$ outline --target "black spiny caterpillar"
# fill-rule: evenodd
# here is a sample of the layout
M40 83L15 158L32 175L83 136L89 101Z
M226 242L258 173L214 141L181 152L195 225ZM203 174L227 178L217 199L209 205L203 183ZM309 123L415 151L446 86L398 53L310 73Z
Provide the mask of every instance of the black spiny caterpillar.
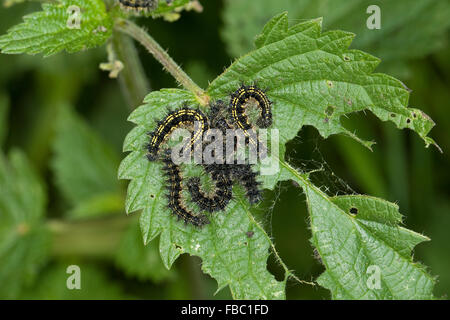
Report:
M183 187L182 186L183 178L182 180L181 171L179 166L173 163L171 157L171 150L167 149L163 154L162 159L164 166L163 168L165 177L166 177L168 206L171 210L173 214L177 216L179 220L182 219L185 223L189 223L195 226L202 226L209 223L209 222L206 216L200 214L196 215L185 206L182 196Z
M170 112L165 118L158 122L156 129L153 132L149 133L150 141L147 147L148 152L147 156L150 161L154 161L157 159L157 155L163 142L167 140L167 139L175 129L187 126L193 126L195 129L195 122L200 125L194 133L190 143L191 149L199 139L202 139L204 133L209 127L208 118L199 110L183 107L183 108Z

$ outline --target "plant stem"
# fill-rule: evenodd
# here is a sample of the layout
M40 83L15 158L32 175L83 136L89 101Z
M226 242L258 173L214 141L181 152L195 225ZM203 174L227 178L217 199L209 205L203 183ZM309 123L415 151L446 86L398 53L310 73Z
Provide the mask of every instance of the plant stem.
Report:
M52 253L56 256L73 256L112 257L117 250L121 239L128 226L135 218L121 214L102 218L79 221L74 221L70 222L61 220L51 220L47 222L47 226L51 233L53 238L52 245Z
M114 32L112 40L112 46L117 59L124 63L124 68L119 75L119 82L123 93L127 101L127 103L133 109L142 103L143 99L151 90L149 83L146 77L139 57L133 42L130 38L118 32Z
M170 73L182 86L196 95L198 101L203 105L207 105L209 100L205 92L183 71L167 53L147 32L132 22L127 20L119 19L115 25L115 29L130 36L139 42L163 65L164 69Z

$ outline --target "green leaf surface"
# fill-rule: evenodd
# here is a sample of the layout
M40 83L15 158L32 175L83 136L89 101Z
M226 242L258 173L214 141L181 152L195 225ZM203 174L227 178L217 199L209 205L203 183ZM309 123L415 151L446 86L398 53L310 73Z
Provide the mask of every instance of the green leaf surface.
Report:
M166 269L160 258L159 251L156 241L150 243L146 245L144 244L138 221L131 223L122 240L116 255L116 265L125 271L128 276L135 277L142 281L150 280L157 283L171 278L174 275Z
M32 283L37 276L42 265L46 261L49 243L47 231L43 225L42 220L46 203L46 196L44 188L22 152L16 150L11 152L7 160L0 152L0 259L2 266L0 270L0 299L15 299L21 290Z
M431 298L432 283L423 281L430 278L422 268L413 263L410 254L411 248L425 238L410 231L398 229L399 215L395 208L387 204L383 207L373 198L330 199L304 176L283 161L285 144L296 136L304 125L314 126L324 138L332 134L347 134L369 148L372 144L361 139L341 125L340 118L352 112L369 110L382 120L391 120L400 128L407 127L415 131L429 144L433 142L427 135L435 123L419 110L408 108L409 92L400 81L386 75L372 73L379 61L366 53L348 48L355 35L342 31L321 32L321 20L306 21L288 28L287 14L283 13L272 19L256 39L257 49L242 57L234 63L209 86L208 93L213 100L219 99L228 100L230 94L242 84L256 83L260 88L267 88L266 92L272 103L273 127L279 130L281 153L272 159L278 161L281 169L273 175L260 177L264 187L271 190L277 182L294 179L302 186L307 196L311 216L313 239L319 238L316 232L320 227L325 238L333 234L334 248L325 261L333 261L333 255L345 254L344 248L338 244L342 237L334 232L333 220L319 218L330 214L344 230L363 233L352 224L345 208L349 205L361 206L359 224L371 229L370 234L355 242L355 249L347 254L356 260L363 247L375 249L359 267L373 262L381 266L382 276L393 280L390 271L406 272L400 276L404 279L411 275L406 289L388 282L389 292L363 295L359 287L349 293L354 298ZM233 188L235 197L224 212L211 216L211 224L201 229L183 225L174 219L167 208L160 163L148 162L145 158L146 132L153 131L156 121L167 115L167 109L174 109L186 104L194 108L198 103L193 95L186 91L171 89L148 94L144 105L136 109L128 119L138 125L127 135L123 150L132 152L123 160L119 170L119 178L130 180L126 205L127 213L141 210L141 227L146 243L160 234L160 251L164 263L168 268L182 252L198 256L203 260L202 269L218 281L219 288L229 285L234 298L258 298L263 299L284 298L286 280L291 274L278 256L270 239L255 217L256 209L250 207L239 185ZM276 281L265 266L271 247L277 260L285 269L285 281ZM331 289L335 298L346 298L336 284L325 282L323 276L318 282ZM392 253L393 260L382 260L378 252ZM328 246L319 240L314 244L319 251ZM392 234L400 235L402 242L392 243ZM365 273L355 275L355 281L362 286L358 281L367 277ZM246 236L248 231L254 231L253 237ZM362 206L361 199L367 202Z
M103 214L120 211L123 209L123 197L119 182L115 177L119 163L118 156L107 143L100 138L97 133L68 107L64 106L59 109L56 124L56 134L53 145L54 156L52 160L52 167L55 173L56 183L64 196L73 208L69 215L73 217L97 216Z
M317 249L327 270L317 279L320 285L330 290L334 299L433 299L433 289L435 281L420 263L414 262L411 256L412 249L418 244L429 239L422 235L398 226L401 218L397 206L380 199L363 196L347 196L328 198L313 188L305 188L311 220L312 242ZM380 269L380 284L379 288L369 285L371 275L370 266L374 266ZM357 208L358 212L356 216L349 214L351 208Z
M390 66L395 67L395 63L401 62L405 59L421 57L437 50L445 43L447 37L446 33L450 25L450 6L448 1L434 0L419 0L415 1L405 0L388 1L384 0L356 0L352 1L342 0L280 0L276 1L266 0L244 0L240 1L226 1L224 16L225 26L222 33L230 53L234 56L239 56L252 49L254 35L259 31L265 21L277 13L282 8L290 13L290 17L296 21L324 16L324 28L329 29L341 29L353 32L358 35L354 43L354 47L367 51L388 62ZM380 7L381 13L381 28L372 30L367 28L366 21L370 16L366 11L370 5L376 5ZM420 25L421 28L411 29L412 25Z
M348 49L355 35L344 31L321 32L322 19L305 21L287 29L288 21L287 13L282 13L269 22L256 40L257 45L263 46L242 57L231 65L225 72L211 83L208 92L215 99L226 97L243 82L247 84L255 82L262 88L267 88L267 94L274 103L274 127L280 129L280 139L282 144L292 139L304 125L313 125L325 139L332 134L345 134L359 141L369 148L373 143L360 139L341 124L341 117L353 112L368 110L384 121L391 120L399 129L408 128L417 132L425 142L427 146L435 142L427 136L434 125L433 121L422 111L408 107L409 91L399 80L384 74L372 73L379 63L378 59L361 51Z
M320 285L330 290L334 299L394 299L398 300L417 299L434 299L433 290L436 281L420 263L414 262L411 255L415 245L431 239L400 226L402 218L397 205L381 199L363 195L351 195L330 197L310 182L308 174L302 174L287 164L283 164L282 170L286 172L285 176L297 182L303 189L305 193L310 217L310 226L312 234L311 244L315 247L326 270L317 280ZM377 268L378 276L376 278L380 286L374 286L373 268Z
M42 3L42 11L32 13L24 17L24 22L13 27L4 35L0 37L0 49L2 53L13 54L24 53L33 54L42 53L46 56L65 50L70 53L88 49L102 45L110 37L112 32L113 22L107 13L104 2L100 0L62 0L57 3ZM76 17L70 9L68 8L80 8ZM79 16L79 28L74 28L74 21Z

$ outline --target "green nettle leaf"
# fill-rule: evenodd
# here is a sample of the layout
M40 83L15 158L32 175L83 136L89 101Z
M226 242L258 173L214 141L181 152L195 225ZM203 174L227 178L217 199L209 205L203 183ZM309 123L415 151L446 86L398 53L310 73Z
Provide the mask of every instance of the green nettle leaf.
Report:
M118 156L110 146L105 142L80 118L68 106L62 106L57 116L56 127L56 134L53 145L54 157L52 161L52 167L55 173L56 183L63 194L74 209L70 211L71 217L81 217L99 215L123 210L123 196L119 182L115 177L119 163Z
M145 245L142 240L142 237L138 223L131 223L122 240L116 256L116 262L117 266L124 270L127 275L135 277L142 281L145 280L150 280L154 282L160 282L169 278L173 275L164 266L160 258L158 248L156 242Z
M0 48L2 53L13 54L24 53L33 54L42 53L46 56L48 56L64 50L68 52L75 52L95 47L103 44L111 36L113 24L112 18L107 14L105 5L102 0L62 0L57 3L48 4L46 3L42 4L43 11L35 12L24 17L24 22L13 27L4 35L0 37Z
M309 211L312 236L311 242L316 249L326 270L317 280L320 285L330 290L334 299L433 299L433 288L436 280L428 274L424 266L413 261L410 253L417 244L430 240L424 236L399 226L402 221L402 217L398 210L398 206L394 204L381 199L360 195L329 197L308 181L308 176L299 174L292 167L286 166L282 169L288 171L294 181L298 182L305 192Z
M382 200L365 196L343 196L331 198L333 205L325 214L319 210L315 210L326 204L315 194L308 191L312 228L317 228L314 233L313 243L318 249L324 263L328 266L326 272L318 279L318 283L332 290L334 298L357 299L433 299L432 292L435 280L428 274L423 266L418 263L414 263L411 254L414 247L418 244L429 239L422 235L398 226L401 221L401 216L396 205ZM368 271L371 266L378 267L382 276L380 286L376 290L368 290L367 283L354 281L361 279L365 280L364 275L370 278ZM340 236L334 240L334 248L328 247L329 237L321 230L330 230L334 228L332 221L338 221L342 219L336 232ZM363 272L358 276L348 275L353 281L346 281L339 275L352 270L359 270ZM339 250L339 246L345 246L346 250ZM372 289L375 284L372 282ZM313 205L315 201L319 202Z
M381 200L366 197L330 198L311 183L306 175L298 172L283 161L285 144L295 137L304 124L314 126L324 138L336 133L348 135L370 148L371 142L363 141L344 127L340 121L341 117L353 112L369 110L383 121L390 120L399 128L410 128L419 134L427 145L435 143L427 135L434 125L433 121L419 110L408 108L409 92L400 81L386 75L372 73L380 60L361 51L348 49L355 35L342 31L321 32L321 19L305 21L288 28L287 13L283 13L270 20L256 40L257 49L237 60L209 86L208 93L212 100L220 99L228 100L230 92L235 91L242 83L249 84L255 83L262 88L267 88L266 92L273 105L273 128L279 130L281 155L272 157L280 164L280 171L271 176L261 176L264 188L273 189L277 181L296 180L307 195L314 244L327 269L318 282L331 290L334 298L431 298L432 281L421 266L413 263L410 254L412 247L426 238L397 226L400 220L396 206ZM203 260L202 269L216 279L220 288L229 285L234 298L253 298L264 299L285 298L285 282L291 275L275 250L272 242L254 215L256 208L251 208L238 185L233 188L235 197L224 212L212 215L210 225L200 229L176 221L168 209L160 163L148 162L145 157L146 132L153 130L156 122L166 114L168 109L174 109L186 103L194 108L198 103L193 95L186 91L173 89L150 93L145 100L145 104L134 111L129 118L136 126L128 135L124 144L124 151L132 151L121 163L119 174L120 179L130 179L126 207L128 213L142 209L140 221L145 243L160 235L160 251L164 263L168 268L182 252L198 256ZM266 266L270 248L285 269L285 279L279 282L268 272ZM369 287L364 288L370 276L365 268L374 265L380 269L381 288L379 292L369 292ZM345 232L353 236L350 249L344 246ZM347 283L349 263L357 267L352 274L352 282ZM349 213L348 206L357 208L359 212L355 218ZM255 232L251 238L248 231Z
M46 261L49 243L48 233L43 224L42 219L46 203L46 195L42 185L22 152L15 150L10 153L8 161L0 152L0 259L2 266L0 270L0 298L5 299L15 298L24 287L30 285L37 276L41 266Z

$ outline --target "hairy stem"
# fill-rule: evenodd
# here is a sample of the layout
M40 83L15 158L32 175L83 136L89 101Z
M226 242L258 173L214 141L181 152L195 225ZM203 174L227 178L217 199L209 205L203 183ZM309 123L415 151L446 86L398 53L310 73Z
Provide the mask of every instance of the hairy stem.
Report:
M112 42L113 49L117 59L124 64L124 68L119 75L119 82L123 93L129 106L132 106L133 109L142 103L144 97L148 94L151 89L150 88L149 82L146 77L140 60L134 44L130 38L118 32L114 32Z
M150 35L141 28L132 22L127 20L119 19L115 25L115 29L130 36L139 42L163 65L164 69L170 73L182 86L196 95L197 99L202 105L206 105L209 100L203 89L202 89L183 71L167 53Z

